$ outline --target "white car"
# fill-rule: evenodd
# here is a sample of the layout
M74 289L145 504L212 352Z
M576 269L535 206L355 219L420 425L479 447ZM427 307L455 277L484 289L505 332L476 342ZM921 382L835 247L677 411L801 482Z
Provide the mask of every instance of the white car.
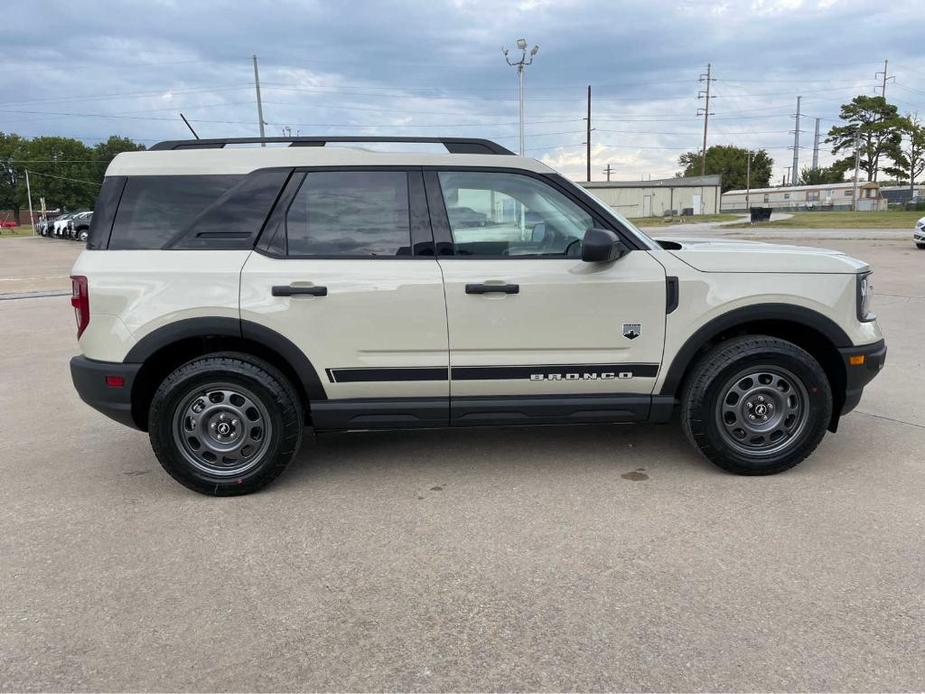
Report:
M71 361L73 384L84 401L123 424L147 431L160 464L180 483L205 494L232 495L256 491L277 477L298 451L306 425L315 431L529 424L667 422L675 411L693 447L724 470L746 475L776 474L801 462L859 401L864 387L884 365L886 347L871 307L870 267L836 251L727 240L655 241L581 188L536 160L519 157L490 141L459 138L316 138L174 141L117 156L109 166L95 209L88 245L73 267L73 298L81 355ZM384 153L326 143L382 141L440 143L447 153ZM288 147L225 147L253 142L288 143ZM125 450L114 441L112 456Z
M914 234L914 241L918 249L925 249L925 217L921 217L916 223Z

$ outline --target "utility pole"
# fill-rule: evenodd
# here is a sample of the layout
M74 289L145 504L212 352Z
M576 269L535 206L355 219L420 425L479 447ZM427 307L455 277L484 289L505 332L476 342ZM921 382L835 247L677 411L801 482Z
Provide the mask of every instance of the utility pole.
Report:
M891 80L895 81L895 76L888 76L888 60L884 60L884 68L882 72L875 72L875 79L882 77L881 95L885 100L886 88L887 82Z
M797 107L795 116L795 122L793 152L792 174L791 179L791 185L799 185L799 152L800 120L801 115L800 110L802 96L797 96Z
M591 85L588 85L587 92L586 143L586 171L587 181L591 182L591 133L592 129L591 120Z
M786 173L784 177L784 186L786 186L790 184L791 176L791 166L787 166L786 169Z
M746 210L750 212L750 170L751 166L752 150L748 150L747 155L746 183Z
M27 195L29 203L30 221L30 225L32 229L32 235L35 236L36 234L35 229L33 209L31 194L31 189L29 177L29 172L27 168L25 172L27 191Z
M609 183L611 179L611 175L613 171L612 167L610 163L609 162L607 166L603 171L603 173L606 174L606 179Z
M708 121L710 113L710 94L712 78L711 74L711 64L708 63L706 73L700 75L699 81L706 84L705 91L698 92L698 99L705 98L705 108L698 108L697 116L703 115L704 119L701 172L701 176L705 176L705 170L708 128Z
M818 168L819 144L820 118L815 118L814 139L814 144L812 160L812 169L815 170Z
M258 115L260 138L265 138L265 126L262 107L262 102L260 88L258 67L257 60L257 55L252 55L254 74L256 95ZM266 146L265 142L261 142L261 146Z
M857 130L855 134L855 165L852 194L852 211L857 211L857 197L859 173L860 151L860 130Z
M532 64L533 60L539 49L538 45L535 45L530 52L528 61L526 52L527 40L522 38L517 40L516 45L522 53L519 61L512 62L508 56L509 52L507 48L502 48L502 52L508 65L516 67L517 69L519 84L519 138L520 148L519 153L522 157L525 151L524 146L524 77L525 67Z

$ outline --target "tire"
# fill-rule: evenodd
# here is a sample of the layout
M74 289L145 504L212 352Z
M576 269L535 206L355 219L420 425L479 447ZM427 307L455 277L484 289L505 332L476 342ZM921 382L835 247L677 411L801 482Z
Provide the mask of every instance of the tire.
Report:
M298 451L301 443L303 420L299 396L284 375L271 365L251 355L229 352L203 356L181 366L166 377L153 396L149 411L149 436L153 450L162 466L176 481L199 493L216 496L231 496L252 493L264 487L280 475Z
M925 243L920 243L916 242L916 244L915 244L918 249L925 249Z
M681 423L688 439L706 458L724 470L741 475L766 475L778 473L797 465L814 451L824 436L831 418L833 406L831 387L821 366L810 354L792 343L768 336L745 336L724 341L705 354L694 367L682 393Z

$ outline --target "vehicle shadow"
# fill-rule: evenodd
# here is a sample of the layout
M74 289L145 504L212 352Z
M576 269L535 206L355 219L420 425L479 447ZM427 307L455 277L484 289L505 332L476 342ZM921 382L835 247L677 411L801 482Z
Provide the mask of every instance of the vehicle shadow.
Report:
M656 468L661 472L698 469L711 474L720 472L693 449L676 424L662 425L619 425L607 424L555 426L485 427L431 430L368 431L307 436L298 455L278 484L300 485L306 480L334 480L366 472L406 472L416 474L468 473L554 470L567 468L570 473L592 472L604 469L636 474Z

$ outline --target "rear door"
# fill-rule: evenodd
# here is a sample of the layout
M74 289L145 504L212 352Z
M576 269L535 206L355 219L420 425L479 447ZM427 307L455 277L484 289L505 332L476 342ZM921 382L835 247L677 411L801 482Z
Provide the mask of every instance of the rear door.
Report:
M666 302L666 285L663 267L645 250L634 250L612 263L589 263L581 261L581 242L586 230L606 223L550 180L518 171L446 170L425 172L436 238L445 242L438 260L444 273L449 334L453 421L477 421L483 416L494 421L516 421L555 414L554 398L591 396L591 400L573 402L572 414L563 410L563 419L597 418L588 412L597 408L601 419L643 419L646 415L662 356ZM511 407L505 405L525 396L541 398ZM599 400L603 395L618 396L612 401Z
M287 338L307 356L322 383L324 396L311 402L313 420L317 428L364 428L447 424L448 412L448 345L442 275L435 258L421 170L387 168L298 170L286 186L254 252L243 268L241 286L241 319L266 326Z

